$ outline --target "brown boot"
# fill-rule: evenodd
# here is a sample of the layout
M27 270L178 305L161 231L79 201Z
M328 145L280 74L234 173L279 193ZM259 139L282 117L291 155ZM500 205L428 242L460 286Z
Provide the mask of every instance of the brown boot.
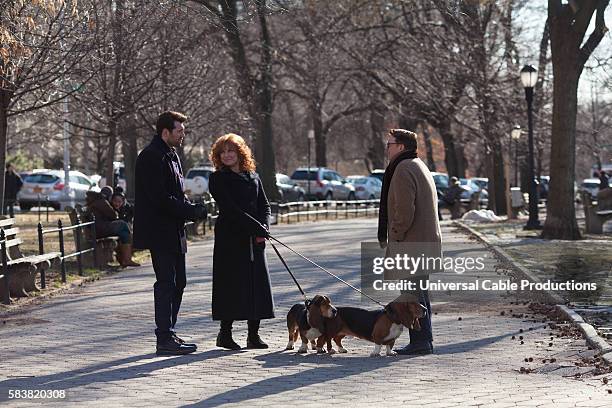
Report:
M120 244L118 248L119 254L119 262L122 267L135 266L140 266L140 264L135 262L131 259L132 257L132 244Z

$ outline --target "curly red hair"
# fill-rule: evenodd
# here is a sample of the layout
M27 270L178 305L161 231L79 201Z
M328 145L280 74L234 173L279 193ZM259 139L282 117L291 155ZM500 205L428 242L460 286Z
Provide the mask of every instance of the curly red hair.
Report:
M216 170L218 170L224 167L220 157L223 150L227 146L236 150L238 157L241 172L242 171L254 172L256 168L255 161L251 150L248 146L243 138L237 134L229 133L218 138L213 145L210 152L209 158Z

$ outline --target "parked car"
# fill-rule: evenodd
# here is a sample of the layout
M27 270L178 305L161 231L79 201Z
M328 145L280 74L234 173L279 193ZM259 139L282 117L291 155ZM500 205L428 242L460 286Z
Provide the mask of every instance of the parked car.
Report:
M210 174L216 170L211 166L198 166L190 169L187 173L184 180L184 186L185 194L191 199L195 199L200 198L209 191L208 184Z
M355 195L357 199L361 200L372 199L376 199L380 198L381 194L382 186L382 181L376 177L366 176L353 175L347 177L347 181L352 184L355 188Z
M383 181L385 169L375 169L370 173L369 177L374 177L378 179L382 182Z
M447 174L445 173L433 172L430 174L432 174L438 195L438 197L441 197L445 195L448 189L449 185L449 178Z
M480 186L482 185L478 183L473 179L459 178L460 184L464 191L461 195L460 200L464 203L470 203L472 196L476 193L480 193L479 200L481 205L486 205L488 202L488 191Z
M473 177L469 179L473 181L472 182L479 186L480 189L483 189L488 191L488 178L477 177Z
M599 190L600 180L597 178L589 178L583 180L579 187L579 191L584 191L590 194L591 199L596 200ZM612 187L612 179L609 180L609 186Z
M312 198L330 200L334 199L341 200L353 200L356 198L355 191L355 187L339 174L335 171L327 168L320 168L314 167L309 169L304 167L295 170L291 177L298 185L304 189L308 198Z
M304 201L306 197L305 190L301 187L288 176L284 174L278 173L276 175L276 182L281 202L289 202Z
M63 170L36 169L24 179L24 184L16 197L22 211L28 211L33 207L39 205L39 200L42 205L52 207L57 210L62 210L67 206L73 206L78 203L84 203L86 194L88 190L100 191L100 188L86 175L78 171L69 171L69 187L68 192L64 189L65 185L65 174Z

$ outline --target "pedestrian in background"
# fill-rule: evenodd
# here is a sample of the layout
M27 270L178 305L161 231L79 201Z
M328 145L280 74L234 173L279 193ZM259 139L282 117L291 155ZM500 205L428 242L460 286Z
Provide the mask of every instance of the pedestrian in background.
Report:
M125 221L131 227L133 223L133 207L127 200L124 194L120 192L115 191L112 196L111 200L111 204L115 210L118 214L119 219Z
M113 193L111 186L104 186L100 192L86 191L86 200L87 212L95 217L95 222L96 238L101 238L115 236L119 237L119 244L117 248L117 260L122 267L135 266L141 266L132 259L133 254L132 245L132 234L131 229L125 221L119 219L117 213L110 204L109 199Z
M15 171L11 163L6 163L5 180L4 202L3 207L3 214L8 214L12 218L14 218L14 206L16 202L17 194L23 185L23 182L20 176Z

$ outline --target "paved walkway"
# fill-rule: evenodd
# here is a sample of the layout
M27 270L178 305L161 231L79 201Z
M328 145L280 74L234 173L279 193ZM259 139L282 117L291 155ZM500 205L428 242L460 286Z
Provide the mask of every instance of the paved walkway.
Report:
M202 241L190 247L188 262L188 285L180 319L179 334L200 344L198 353L180 357L157 357L154 353L152 290L154 275L150 265L122 272L53 299L24 313L5 318L0 323L0 403L19 406L53 402L62 406L219 406L225 404L319 406L362 406L380 403L391 406L594 406L611 406L612 398L599 376L593 374L594 366L578 367L589 353L582 339L556 335L560 331L549 329L544 317L528 311L521 298L506 292L489 292L477 294L438 292L432 294L435 315L433 321L436 350L434 356L368 358L372 345L361 340L347 339L345 343L350 352L343 355L300 355L282 350L286 344L285 315L290 306L300 300L299 294L272 251L268 251L278 318L262 323L262 336L271 346L270 350L227 352L213 347L218 327L210 318L212 241ZM273 234L354 284L359 282L359 241L375 238L376 220L361 219L273 227ZM337 305L359 305L359 295L291 255L288 259L308 294L328 294ZM60 400L8 399L9 390L65 390L67 398ZM485 251L480 245L446 224L443 231L446 250L466 242L475 253ZM246 323L237 322L235 340L246 343ZM473 279L475 275L450 273L440 278L447 281ZM477 275L482 278L500 279L489 260L487 270ZM580 379L564 377L590 371ZM519 373L521 366L540 373ZM399 340L400 345L408 341L406 332ZM528 312L522 319L512 316Z

